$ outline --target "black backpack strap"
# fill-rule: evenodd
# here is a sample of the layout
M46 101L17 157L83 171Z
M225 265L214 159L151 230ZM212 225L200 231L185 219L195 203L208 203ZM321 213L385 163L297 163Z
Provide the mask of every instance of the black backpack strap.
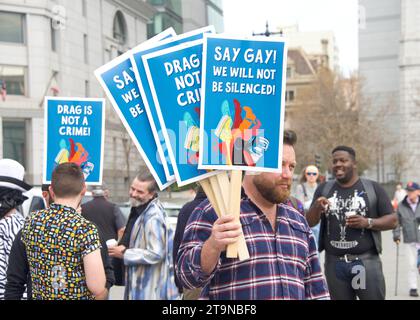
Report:
M327 197L328 195L335 183L335 180L331 180L327 182L326 183L323 188L321 192L321 196Z
M369 217L373 218L377 218L378 217L377 206L377 197L373 184L374 183L370 180L361 178L360 180L367 195L368 200L368 204L367 204L369 212ZM372 235L378 255L382 252L381 231L372 230Z
M295 197L291 196L289 198L293 207L297 210L299 211L298 206L297 199Z
M377 198L375 190L372 181L367 179L361 178L360 179L362 184L364 189L365 189L367 195L368 201L369 216L373 218L377 217L378 215L376 206L377 200Z
M305 202L308 197L306 188L304 184L305 183L301 183L301 184L303 191L305 200Z

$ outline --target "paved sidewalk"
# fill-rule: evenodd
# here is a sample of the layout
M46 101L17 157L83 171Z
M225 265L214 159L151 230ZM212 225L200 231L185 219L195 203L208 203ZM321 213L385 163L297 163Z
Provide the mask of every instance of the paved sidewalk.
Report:
M398 292L395 296L396 262L396 246L392 239L392 231L387 231L382 233L383 253L381 257L382 261L386 284L386 296L387 300L420 300L420 298L414 298L409 296L409 290L407 280L407 275L408 271L407 262L408 260L403 249L402 245L400 245L399 262ZM110 294L110 299L117 300L123 300L124 287L112 287ZM321 256L321 263L323 267L323 253Z
M392 231L382 232L383 253L382 256L382 260L386 284L386 296L388 300L420 300L420 298L409 297L409 290L407 277L408 271L408 258L405 254L405 252L402 244L400 244L399 255L398 289L397 295L395 295L396 271L396 245L392 239ZM418 281L420 277L419 275ZM419 286L419 280L418 283Z

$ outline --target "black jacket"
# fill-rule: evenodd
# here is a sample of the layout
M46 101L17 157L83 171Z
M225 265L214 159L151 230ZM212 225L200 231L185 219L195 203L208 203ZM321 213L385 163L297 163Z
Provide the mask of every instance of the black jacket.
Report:
M82 216L88 220L94 223L101 230L103 238L106 241L110 239L118 240L118 230L124 227L124 223L121 211L114 203L110 202L102 196L97 196L99 197L94 197L91 201L87 202L82 205Z
M195 198L191 201L185 204L181 209L178 215L176 229L174 237L173 252L173 256L175 275L175 282L180 292L182 292L182 286L177 278L175 266L177 262L177 254L183 238L184 231L186 227L189 218L196 207L202 202L207 199L205 192L198 192Z

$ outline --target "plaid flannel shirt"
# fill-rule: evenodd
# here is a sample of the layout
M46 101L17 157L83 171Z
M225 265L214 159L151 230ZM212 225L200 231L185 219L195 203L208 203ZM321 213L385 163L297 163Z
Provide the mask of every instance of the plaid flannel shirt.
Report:
M217 265L211 274L204 273L201 268L201 253L204 242L208 239L211 234L212 227L218 216L207 200L203 202L193 212L188 222L180 248L176 265L178 276L183 286L190 289L203 287L201 298L205 299L228 300L254 300L277 299L294 300L329 299L329 294L326 282L321 270L314 237L304 217L293 208L285 204L279 204L277 211L276 232L274 233L270 223L262 211L249 199L243 199L241 203L241 213L240 218L250 256L249 260L230 259L226 258L225 252L222 253Z

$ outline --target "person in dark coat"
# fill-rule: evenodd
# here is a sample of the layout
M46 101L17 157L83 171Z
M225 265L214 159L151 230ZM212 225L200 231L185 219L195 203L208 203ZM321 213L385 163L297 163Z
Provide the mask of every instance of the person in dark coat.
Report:
M197 192L195 198L191 201L186 203L181 209L179 213L175 232L173 250L173 258L174 264L176 264L177 259L177 255L183 236L188 220L190 216L196 207L202 202L208 198L201 187L198 187ZM184 298L188 298L188 293L183 291L185 291L177 278L176 271L175 272L175 282L177 286L180 293L184 293ZM175 270L175 265L173 269Z

